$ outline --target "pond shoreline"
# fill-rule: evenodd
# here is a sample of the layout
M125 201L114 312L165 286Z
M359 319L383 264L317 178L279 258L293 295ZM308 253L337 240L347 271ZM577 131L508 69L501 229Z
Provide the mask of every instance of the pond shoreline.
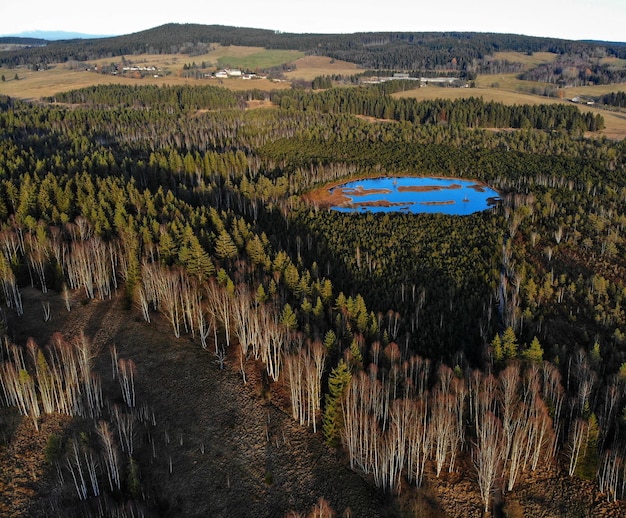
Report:
M396 212L420 213L425 212L438 212L435 207L451 206L450 208L439 212L462 215L485 210L498 203L500 198L497 192L482 181L455 177L401 175L387 176L377 175L336 181L302 195L303 200L318 207L346 212L360 212L368 209L372 212L394 212L393 208L397 208ZM455 212L453 206L459 204L463 206ZM435 184L439 181L450 183ZM416 184L406 183L414 180ZM421 210L417 205L427 208ZM460 191L466 192L464 197ZM473 193L466 193L469 189Z

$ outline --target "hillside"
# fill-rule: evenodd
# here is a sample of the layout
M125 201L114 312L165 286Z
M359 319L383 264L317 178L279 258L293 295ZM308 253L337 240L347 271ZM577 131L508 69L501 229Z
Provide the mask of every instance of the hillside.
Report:
M430 469L419 493L407 488L396 502L377 490L371 478L351 470L345 454L324 445L319 437L291 419L287 389L280 383L264 389L261 364L249 364L247 371L248 385L244 385L237 369L238 358L227 357L222 371L210 347L205 350L188 338L173 339L168 324L159 318L147 325L136 310L128 310L119 294L109 300L85 301L78 292L70 300L71 311L66 311L66 303L57 293L43 297L38 290L24 289L24 318L11 318L7 326L17 344L31 338L41 345L52 343L57 332L69 341L84 332L94 353L94 370L102 380L104 398L108 405L124 405L118 382L112 378L111 351L114 347L119 358L132 359L136 367L135 380L136 406L148 410L150 423L136 423L134 459L138 462L142 497L134 502L120 495L102 502L106 515L115 516L123 510L145 516L280 517L323 510L322 501L341 516L378 517L420 516L429 517L483 516L469 458L460 458L461 469L438 479ZM27 420L19 420L12 410L0 408L3 433L12 437L0 447L0 514L9 517L34 516L95 516L97 500L76 501L73 484L59 485L58 470L70 475L59 456L59 445L66 449L78 435L97 445L98 437L90 420L48 415L41 420L39 431ZM535 474L508 495L502 510L505 516L593 516L619 517L626 511L624 504L610 504L599 498L593 485L570 480L552 469ZM51 305L53 316L47 323L42 319L42 299Z
M24 319L10 319L9 328L18 343L31 337L43 347L57 332L69 341L84 331L96 353L94 368L103 381L103 393L108 406L123 403L118 382L112 379L110 349L115 347L120 358L132 359L136 366L135 384L137 408L147 408L152 420L147 426L137 423L134 441L136 445L135 458L141 466L140 478L144 497L137 508L149 516L239 516L244 517L283 516L289 510L305 512L323 498L338 510L349 508L358 516L382 516L387 506L378 498L367 482L343 465L337 453L324 446L320 440L295 423L280 403L281 391L262 394L259 367L250 364L249 383L245 386L234 368L236 358L227 358L225 370L220 370L210 350L204 350L187 338L173 340L166 323L157 319L152 326L142 323L137 312L126 309L119 294L111 300L84 303L79 296L71 300L72 310L68 312L59 295L44 298L53 306L54 318L44 323L41 313L42 295L34 290L24 290ZM45 456L46 446L54 436L63 444L69 444L77 434L85 434L95 443L98 439L89 420L70 421L51 416L44 419L38 432L27 421L17 425L14 414L2 409L3 422L16 426L9 448L1 450L0 513L4 516L83 516L92 503L72 504L74 490L71 484L59 489L53 456Z
M86 61L113 55L132 55L138 53L178 53L191 55L203 53L210 44L262 47L269 49L296 50L356 63L364 69L413 70L447 68L454 61L460 71L471 71L472 66L496 52L510 51L523 53L550 52L558 54L592 54L600 49L609 55L621 58L626 56L624 45L598 42L589 43L505 34L461 33L362 33L337 35L329 34L303 34L279 33L269 30L193 24L167 24L162 26L128 35L100 39L50 42L44 47L35 47L0 55L0 64L24 64L43 66L72 59Z
M39 84L34 101L0 94L0 387L0 514L12 516L331 516L435 516L623 516L626 491L626 139L606 137L608 114L622 117L623 94L597 90L607 104L602 108L532 93L515 92L519 83L564 91L574 87L520 78L519 73L564 62L554 53L493 52L468 88L417 86L413 72L357 69L357 62L310 55L303 50L234 45L193 43L202 54L140 54L82 62L19 69L0 83L0 90ZM487 209L460 215L402 210L391 196L400 177L426 177L424 186L403 191L438 191L435 178L451 179L436 207L455 203L444 195L467 181L475 192L493 189ZM360 210L343 213L347 181L393 177L392 187L351 189ZM410 38L372 39L369 57L410 44ZM420 80L460 81L459 70L432 68ZM619 76L620 60L606 48L593 58ZM273 40L281 35L241 29L230 36ZM380 190L391 197L375 203L389 212L373 212L366 196ZM48 73L57 71L67 83L44 94ZM472 36L465 49L470 54L492 36ZM220 67L241 67L233 77L210 75ZM179 37L178 26L166 26L172 38ZM578 81L572 62L565 76Z

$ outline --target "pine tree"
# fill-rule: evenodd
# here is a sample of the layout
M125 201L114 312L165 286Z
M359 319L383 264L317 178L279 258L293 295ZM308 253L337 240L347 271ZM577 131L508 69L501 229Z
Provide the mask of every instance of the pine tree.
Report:
M288 329L294 331L297 327L297 317L290 304L286 303L284 307L281 315L280 320L281 324L285 326Z
M325 334L323 343L327 350L327 351L331 351L335 346L337 341L337 337L335 333L332 329L330 329Z
M496 334L491 344L493 353L493 359L496 364L502 361L504 357L501 338L499 334Z
M323 431L326 442L329 446L336 446L340 443L341 432L343 428L343 419L341 405L341 400L345 390L348 386L352 377L348 367L344 360L340 359L337 367L332 370L328 382L328 393L325 398L325 408L323 418Z
M513 330L510 326L504 332L502 336L502 347L505 360L506 359L513 359L517 357L518 353L518 346L517 339Z
M528 348L524 351L522 355L524 359L530 362L541 363L543 360L543 354L544 352L539 341L537 337L535 336L532 341Z
M160 259L162 263L167 265L171 265L173 260L176 256L178 252L176 244L170 233L166 230L163 230L159 237L159 244L158 246Z
M226 230L223 230L219 235L216 241L215 247L215 251L218 256L222 259L232 259L236 258L238 254L238 250L233 240Z
M352 359L352 364L356 367L361 368L364 366L362 365L363 361L362 354L357 339L353 339L350 347L350 351Z
M259 285L256 291L256 300L260 303L264 303L266 302L268 298L264 288L262 284L259 284Z

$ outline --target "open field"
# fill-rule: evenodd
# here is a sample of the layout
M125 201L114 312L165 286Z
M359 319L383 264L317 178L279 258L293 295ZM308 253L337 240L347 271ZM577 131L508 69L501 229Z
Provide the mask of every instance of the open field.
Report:
M529 91L535 87L544 88L549 85L544 83L529 81L523 81L517 78L517 73L503 73L501 74L497 74L479 75L474 82L477 87L488 88L499 88L512 91L521 91L519 90Z
M249 69L267 68L294 61L303 56L302 52L294 51L266 50L259 47L224 47L216 45L212 51L202 55L192 56L177 54L144 54L129 56L117 56L91 61L83 65L88 66L103 66L121 62L123 57L128 66L153 66L160 70L160 77L145 77L141 79L103 74L78 69L76 62L56 65L45 71L32 71L26 67L10 68L0 68L0 74L5 76L6 81L0 83L0 94L24 99L35 100L60 92L92 85L113 84L143 85L148 84L166 85L199 84L219 85L234 90L242 90L256 88L264 90L279 89L289 87L287 83L260 80L244 81L237 78L222 80L196 79L180 77L185 64L205 64L207 72L212 72L215 68L228 66ZM19 80L14 79L17 73Z
M480 88L491 88L520 93L533 91L532 89L537 88L542 90L549 86L556 86L541 82L527 81L518 79L515 73L505 74L482 75L477 77L475 81L476 86ZM603 85L568 87L564 90L564 97L568 98L572 98L579 95L588 96L597 96L612 92L621 91L626 91L626 84L607 84Z
M284 74L290 79L300 79L310 81L319 76L332 75L350 75L359 73L360 69L356 64L338 60L334 60L330 58L321 56L306 56L295 61L296 69Z
M235 68L252 69L267 68L293 62L295 66L294 71L284 73L290 79L301 79L309 81L320 75L342 74L347 75L357 73L359 69L356 64L332 60L326 57L303 57L303 53L295 51L283 51L267 50L256 47L224 47L216 46L214 50L205 54L194 56L175 54L162 54L158 55L144 54L124 57L127 65L144 66L153 66L160 70L163 76L138 79L96 73L83 70L76 70L76 64L59 64L45 71L34 72L26 67L12 68L0 68L0 72L7 80L0 83L0 94L24 99L37 100L60 92L92 85L115 84L143 85L147 84L168 85L193 84L206 84L217 85L236 90L242 90L256 88L264 90L282 89L290 87L289 83L264 80L243 81L236 78L221 80L194 79L181 77L181 73L185 64L195 63L199 66L204 63L209 73L215 68L229 66ZM121 56L90 61L86 66L104 66L123 61ZM17 73L19 81L13 80Z
M225 56L218 58L217 63L218 67L229 67L246 69L250 70L265 69L294 61L304 56L303 52L284 50L261 50L241 57L231 56Z
M626 67L626 59L622 59L614 57L607 57L601 59L601 63L603 64L607 64L612 65L616 67L622 68Z
M562 101L557 99L487 87L467 88L459 88L432 86L427 86L393 94L394 97L414 98L420 100L432 100L441 98L452 99L463 99L473 97L477 97L482 98L486 101L500 102L506 104L529 104L533 105L558 103Z
M216 44L212 46L210 51L204 54L197 55L175 54L143 54L128 56L124 56L127 62L132 64L158 67L169 70L172 74L182 70L183 65L194 63L199 64L204 63L209 67L224 67L228 66L254 70L256 68L269 68L294 61L304 56L303 52L288 50L270 50L259 47L237 46L221 46ZM95 60L88 63L95 65L107 65L113 62L119 62L123 56Z
M524 64L528 69L545 63L549 63L555 60L557 56L556 54L548 52L536 52L530 55L518 52L494 52L494 58L500 60L506 60L510 62L520 63Z
M201 79L185 78L175 74L162 77L147 77L140 79L109 75L86 71L74 71L60 66L46 71L33 72L24 68L2 71L7 79L5 82L0 83L0 94L23 99L36 100L61 92L93 85L112 84L139 85L177 85L190 84L197 85L202 84L220 86L235 90L244 90L257 88L263 90L270 90L288 88L290 83L282 82L276 82L264 79L257 79L248 81L237 78L220 80L214 79ZM18 81L13 79L16 73L20 76Z

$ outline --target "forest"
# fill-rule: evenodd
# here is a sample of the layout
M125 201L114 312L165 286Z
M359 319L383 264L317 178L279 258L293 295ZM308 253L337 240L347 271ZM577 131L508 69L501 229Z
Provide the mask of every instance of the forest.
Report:
M154 87L98 86L62 93L38 103L0 97L0 279L4 312L0 372L2 412L22 415L36 434L49 413L69 416L83 432L51 436L45 448L52 478L62 487L41 504L52 514L62 508L68 516L148 516L166 514L157 504L158 483L147 484L155 453L154 413L139 401L137 366L113 347L104 362L115 383L116 400L86 336L55 337L48 343L16 340L26 288L57 296L70 312L77 296L85 306L121 295L127 311L148 327L164 321L173 340L186 336L218 364L237 372L242 385L257 383L280 402L294 421L345 457L346 464L386 501L415 498L429 481L461 472L480 499L469 515L500 514L510 494L540 473L593 488L593 502L574 510L582 516L600 510L614 517L625 511L626 481L626 141L611 141L597 134L605 121L568 104L508 106L480 99L419 101L390 96L405 86L401 81L366 87L233 92L214 86ZM311 202L310 192L350 178L388 175L466 177L487 183L501 194L499 204L472 216L340 213ZM272 108L246 109L252 99L270 100ZM250 378L252 364L261 366L260 380ZM44 320L51 318L49 303L43 302ZM330 503L341 514L341 501Z

